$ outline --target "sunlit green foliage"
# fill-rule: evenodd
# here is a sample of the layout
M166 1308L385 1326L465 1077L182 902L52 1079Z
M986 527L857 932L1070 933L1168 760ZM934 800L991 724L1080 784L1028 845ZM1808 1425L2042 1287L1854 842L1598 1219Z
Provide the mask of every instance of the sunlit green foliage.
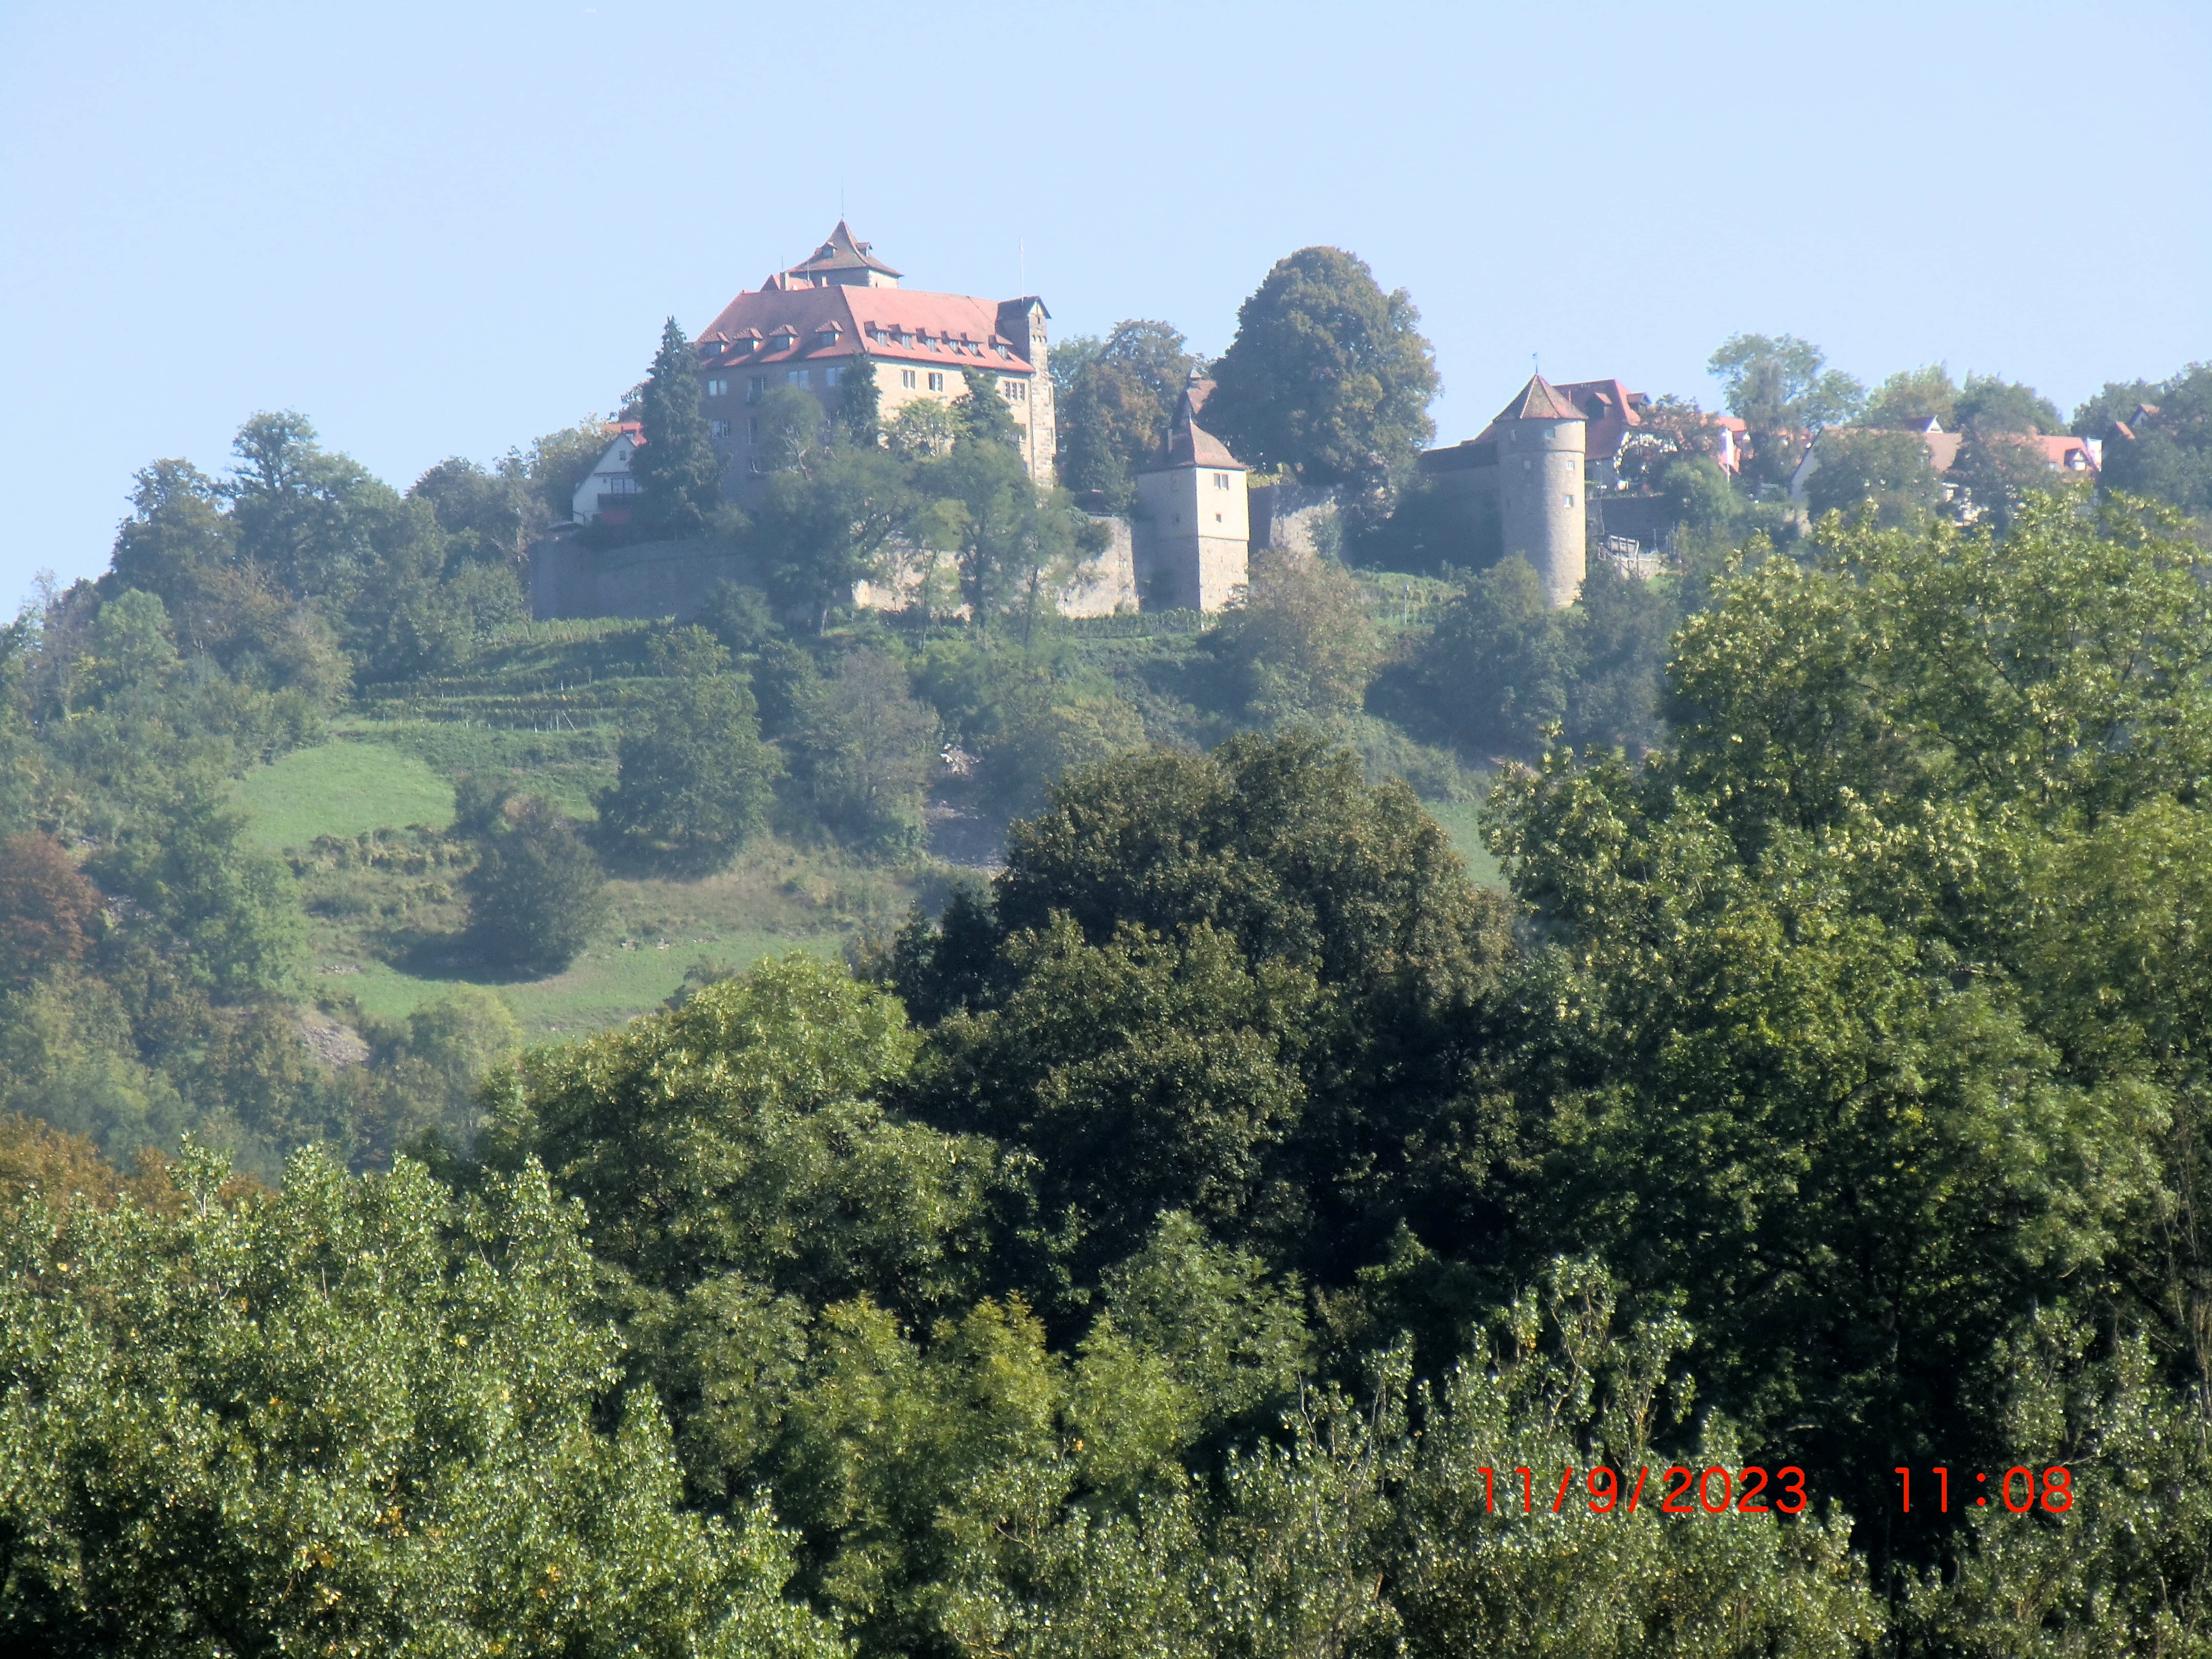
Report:
M410 1164L364 1182L310 1155L291 1164L282 1196L221 1197L222 1165L196 1154L184 1162L179 1212L29 1203L0 1222L8 1270L0 1283L0 1625L23 1650L52 1653L629 1651L829 1656L839 1647L817 1618L781 1598L791 1569L787 1541L758 1510L714 1522L681 1513L665 1420L647 1395L613 1396L615 1343L577 1316L592 1268L574 1215L533 1169L457 1201ZM594 1421L602 1401L617 1407L612 1431Z

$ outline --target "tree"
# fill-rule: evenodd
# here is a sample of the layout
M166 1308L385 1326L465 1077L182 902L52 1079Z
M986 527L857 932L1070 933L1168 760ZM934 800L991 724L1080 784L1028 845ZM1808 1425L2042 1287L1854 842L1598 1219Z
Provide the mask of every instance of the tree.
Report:
M1308 247L1279 261L1240 308L1237 337L1213 369L1218 386L1206 404L1205 422L1249 463L1292 469L1309 485L1349 485L1365 492L1388 489L1411 472L1419 450L1435 435L1425 410L1439 386L1430 344L1418 331L1419 313L1403 289L1384 295L1364 262L1340 248Z
M1574 671L1569 684L1565 724L1567 740L1579 747L1619 746L1634 754L1656 749L1664 742L1667 732L1658 708L1669 643L1683 614L1675 582L1669 579L1643 580L1629 573L1617 560L1601 553L1592 558L1577 602L1568 615Z
M2004 381L2001 377L1979 375L1969 373L1954 409L1960 427L1983 433L2049 434L2060 431L2063 421L2055 406L2027 385Z
M1090 947L1073 921L1062 915L1042 931L1010 940L1004 963L1015 985L1004 1000L974 1015L959 1014L939 1029L919 1087L926 1111L940 1122L966 1126L1023 1146L1037 1158L1038 1195L1046 1215L1080 1215L1082 1260L1093 1268L1134 1250L1164 1211L1185 1211L1226 1237L1244 1234L1282 1146L1308 1106L1297 1047L1282 1027L1314 1003L1313 988L1248 966L1232 941L1203 923L1173 939L1127 925L1102 947Z
M685 334L671 316L641 392L639 407L644 442L632 455L631 470L640 489L635 520L642 535L674 540L705 534L711 514L720 501L720 463L709 443L698 382L696 354Z
M1806 482L1807 500L1815 515L1840 511L1849 516L1871 502L1883 524L1906 524L1935 510L1942 490L1923 439L1916 433L1877 432L1844 428L1823 434L1815 451L1818 464Z
M1939 363L1916 369L1898 371L1887 377L1875 391L1860 414L1861 422L1869 428L1924 430L1931 420L1948 430L1955 430L1959 423L1958 404L1960 389L1948 375L1947 364Z
M653 1651L828 1659L842 1650L827 1626L782 1595L793 1571L789 1540L754 1505L717 1522L683 1511L667 1425L649 1394L617 1394L617 1339L586 1310L593 1270L575 1214L533 1167L457 1199L406 1162L387 1177L353 1180L317 1153L293 1159L280 1193L236 1194L220 1161L194 1152L174 1170L182 1201L165 1214L127 1198L113 1206L27 1204L0 1224L9 1267L0 1297L10 1386L0 1401L0 1530L11 1540L0 1619L26 1649L49 1653L489 1650Z
M102 913L100 895L58 843L42 833L29 830L0 841L0 937L9 941L5 961L0 961L0 984L21 988L52 966L82 961L88 951Z
M794 953L701 990L676 1011L642 1018L570 1048L535 1051L494 1100L483 1146L499 1168L541 1159L562 1189L586 1203L602 1257L652 1290L682 1293L737 1273L774 1294L797 1294L817 1304L863 1293L921 1316L974 1292L981 1265L971 1252L994 1170L990 1149L906 1121L885 1104L910 1064L916 1042L896 1000L818 959Z
M699 869L725 866L763 823L781 767L775 753L761 741L754 701L743 678L733 671L729 653L702 629L690 626L653 639L650 660L665 682L641 727L624 731L619 747L617 781L599 799L602 823L611 834Z
M1142 717L1109 685L1061 678L1044 672L1006 673L990 690L990 703L997 722L987 733L969 738L981 752L980 793L991 810L1006 821L1034 811L1042 803L1047 789L1067 771L1140 748L1146 737Z
M1180 331L1160 320L1125 320L1117 324L1095 351L1078 351L1058 401L1060 476L1070 490L1104 495L1109 512L1127 512L1134 501L1133 477L1159 454L1190 371L1200 365ZM1069 346L1064 342L1053 351L1055 380L1060 380Z
M1735 334L1722 343L1708 362L1708 371L1723 381L1729 410L1745 421L1752 435L1754 464L1770 482L1784 480L1795 465L1803 434L1850 420L1865 399L1863 387L1853 377L1825 367L1825 357L1819 347L1790 335Z
M872 449L882 441L880 386L875 365L863 350L842 368L836 422L849 444Z
M821 629L833 605L851 604L856 582L884 579L895 543L908 528L920 507L899 459L879 447L842 442L809 453L804 465L776 470L764 482L750 535L773 593L781 605L812 612Z
M1571 641L1565 616L1551 610L1540 581L1525 559L1508 558L1470 581L1465 596L1452 605L1422 651L1418 669L1453 743L1469 757L1527 757L1538 753L1547 726L1565 720L1573 669Z
M1340 715L1358 709L1382 651L1358 584L1341 566L1316 556L1276 551L1255 560L1248 601L1237 623L1237 646L1249 678L1254 705L1283 714Z
M1019 435L1007 401L1000 390L999 376L988 371L968 368L962 372L966 391L952 401L951 408L959 435L970 442L987 445L1001 445L1018 451Z
M1707 455L1679 456L1667 462L1657 477L1659 491L1665 497L1673 523L1696 532L1726 532L1741 515L1747 503L1721 467Z
M2164 1139L2182 1102L2087 1042L2030 996L2021 947L2035 939L2079 958L2077 985L2132 962L2145 995L2100 989L2094 1025L2114 1035L2128 1007L2172 1001L2155 914L2106 929L2092 880L2131 887L2141 872L2186 868L2172 850L2070 858L2080 830L2185 793L2205 763L2203 551L2140 509L2030 501L2003 538L1937 522L1909 532L1827 520L1806 561L1771 559L1736 576L1680 633L1668 676L1676 745L1644 767L1552 753L1539 773L1508 774L1493 801L1492 838L1520 894L1565 933L1565 951L1543 971L1547 1007L1583 1010L1556 1027L1526 1109L1577 1126L1530 1190L1577 1194L1551 1237L1601 1252L1640 1285L1682 1287L1710 1397L1831 1490L1869 1492L1916 1448L2003 1443L1990 1390L1962 1380L2026 1307L2106 1295L2180 1334L2187 1297L2099 1276L2137 1249L2128 1216L2186 1206L2196 1156ZM1634 1170L1636 1220L1613 1207L1607 1171Z
M448 562L497 566L513 565L523 557L529 535L544 527L544 520L533 511L529 483L520 465L492 471L455 455L427 470L408 490L409 496L428 500L447 538Z
M462 883L470 902L471 932L482 953L503 965L536 975L563 971L605 920L609 908L599 866L568 820L543 799L524 796L507 803L495 831L480 843L478 861Z
M802 688L788 744L794 783L817 820L831 834L857 848L886 857L909 853L921 843L927 785L935 761L937 724L933 712L912 696L908 673L894 657L862 648L841 656L828 675Z
M222 997L247 1000L295 992L307 934L297 884L284 862L246 843L246 818L229 805L227 780L187 776L179 794L121 828L113 844L94 854L88 868L108 890L126 894L148 913L148 921L185 947L181 965L193 981Z
M239 464L225 489L230 498L241 552L292 597L335 599L342 607L380 562L374 538L399 506L398 496L349 458L321 450L313 422L296 410L256 413L241 427L232 448Z
M988 633L992 619L1020 595L1020 579L1028 565L1029 538L1037 522L1037 490L1012 441L980 441L963 431L946 452L921 462L915 472L916 490L931 502L924 529L929 541L951 546L963 600L978 629Z
M2162 382L2112 383L2075 410L2073 431L2105 440L2102 480L2109 487L2160 499L2199 516L2212 515L2212 364L2191 364Z
M1978 424L1968 428L1948 477L1961 491L1960 507L1977 520L1985 518L2000 534L2008 528L2030 495L2051 492L2067 483L2065 474L2054 475L2040 446L2003 428L1984 429Z
M1402 784L1366 785L1357 757L1304 731L1234 738L1206 757L1152 749L1063 777L1038 817L1013 825L989 908L949 907L943 928L910 927L896 954L898 988L911 1007L948 1011L941 1065L921 1085L925 1111L948 1129L988 1123L1066 1163L1042 1176L1090 1217L1081 1258L1094 1264L1139 1223L1139 1206L1100 1188L1092 1199L1074 1193L1085 1159L1100 1155L1092 1116L1055 1104L1137 1090L1117 1111L1143 1114L1144 1189L1162 1201L1198 1201L1193 1170L1170 1174L1176 1147L1245 1147L1206 1206L1213 1216L1269 1237L1277 1255L1339 1281L1423 1200L1428 1159L1454 1158L1459 1133L1438 1118L1510 946L1497 896L1475 890L1443 836ZM1164 1049L1176 1006L1196 1018L1198 984L1215 986L1255 1040ZM1019 1057L1020 1090L994 1096L984 1052ZM1111 988L1114 1019L1085 1019L1082 999ZM1193 1085L1211 1077L1177 1129L1176 1075ZM1218 1051L1219 1073L1192 1068Z
M201 615L240 586L238 568L240 554L236 525L224 511L219 486L196 468L181 460L159 460L134 475L133 514L118 527L110 565L118 584L159 596L173 613L190 614L195 635L216 617Z

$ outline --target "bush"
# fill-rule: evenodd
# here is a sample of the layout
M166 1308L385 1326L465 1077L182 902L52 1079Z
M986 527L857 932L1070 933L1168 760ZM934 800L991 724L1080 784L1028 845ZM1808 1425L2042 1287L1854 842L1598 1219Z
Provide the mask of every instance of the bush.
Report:
M505 806L500 828L483 842L478 864L462 882L471 906L472 935L485 957L510 968L539 975L564 970L607 917L608 907L599 866L570 822L543 800L524 796Z
M1260 710L1281 714L1337 714L1357 708L1382 653L1376 633L1357 583L1338 563L1319 557L1276 551L1256 561L1237 638L1252 704Z

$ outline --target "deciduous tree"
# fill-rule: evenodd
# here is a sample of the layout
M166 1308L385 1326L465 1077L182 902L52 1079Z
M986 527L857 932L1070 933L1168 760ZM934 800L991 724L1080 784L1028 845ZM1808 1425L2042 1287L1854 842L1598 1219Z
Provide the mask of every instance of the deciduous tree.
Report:
M1293 469L1305 483L1380 491L1410 472L1418 452L1435 434L1425 410L1439 387L1432 349L1418 329L1419 313L1404 289L1383 293L1364 261L1340 249L1316 246L1279 260L1239 310L1237 334L1213 370L1218 385L1207 404L1204 422L1249 464Z
M764 821L781 766L775 751L762 743L752 696L742 677L734 672L728 653L702 628L689 627L654 639L650 657L664 684L641 724L625 731L620 742L617 781L599 800L602 822L610 835L699 869L726 866Z
M493 833L481 841L478 862L462 884L470 901L471 931L477 947L488 958L510 968L538 975L563 971L605 920L608 911L604 878L595 859L568 820L543 799L523 796L507 804Z

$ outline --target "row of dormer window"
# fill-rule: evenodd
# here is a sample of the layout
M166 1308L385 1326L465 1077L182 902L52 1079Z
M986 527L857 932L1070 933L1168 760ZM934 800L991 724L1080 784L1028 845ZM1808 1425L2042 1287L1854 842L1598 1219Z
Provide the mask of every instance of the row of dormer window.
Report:
M1011 403L1027 403L1028 386L1024 380L1003 376L999 383L1001 392ZM704 383L704 396L719 398L731 395L733 382L728 377L709 376ZM770 377L764 375L747 376L745 402L757 402L766 392ZM807 388L813 384L810 368L786 370L786 384ZM845 370L842 365L823 366L822 384L827 386L841 386ZM942 372L928 372L928 391L946 391L946 374ZM917 389L917 370L900 370L902 389Z
M872 342L947 351L954 354L985 357L988 353L985 344L941 331L933 337L927 330L913 330L871 325L866 332ZM708 349L721 352L746 355L757 351L775 352L797 349L798 333L786 326L763 338L742 337ZM843 330L834 325L816 331L817 349L835 348ZM1010 345L999 342L995 347L1001 359L1013 362L1015 354Z

